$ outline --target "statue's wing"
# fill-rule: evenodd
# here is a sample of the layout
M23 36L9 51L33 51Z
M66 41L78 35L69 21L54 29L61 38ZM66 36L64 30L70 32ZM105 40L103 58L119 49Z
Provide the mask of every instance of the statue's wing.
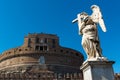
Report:
M100 10L99 12L99 24L103 31L106 32L106 28L104 22L101 12Z
M101 12L99 6L95 5L92 5L91 8L93 12L91 16L91 17L93 21L93 22L98 23L99 23L100 26L104 32L106 32L106 28L104 22Z

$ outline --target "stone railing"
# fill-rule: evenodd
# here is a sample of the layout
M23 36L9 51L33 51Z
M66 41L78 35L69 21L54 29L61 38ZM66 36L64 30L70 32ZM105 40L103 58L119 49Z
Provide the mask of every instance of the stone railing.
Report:
M13 80L19 79L22 80L27 80L25 79L30 80L83 80L82 75L81 73L63 73L65 74L59 73L46 72L36 73L19 73L21 72L15 73L6 73L2 72L0 75L0 80L2 79L6 80L10 80L8 79Z

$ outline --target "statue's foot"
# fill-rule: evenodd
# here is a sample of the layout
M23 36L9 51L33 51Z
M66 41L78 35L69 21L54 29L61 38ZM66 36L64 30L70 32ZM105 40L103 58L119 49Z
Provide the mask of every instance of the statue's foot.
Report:
M108 61L108 59L104 57L92 57L90 58L89 58L85 61Z
M95 58L99 61L107 61L109 60L105 57L97 57Z

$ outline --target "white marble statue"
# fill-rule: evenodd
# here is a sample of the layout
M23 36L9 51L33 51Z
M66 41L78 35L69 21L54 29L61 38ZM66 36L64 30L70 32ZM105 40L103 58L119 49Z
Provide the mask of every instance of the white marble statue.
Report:
M100 44L98 35L97 24L99 23L100 26L105 33L106 31L106 29L103 19L100 9L97 5L92 5L91 8L93 12L92 15L89 16L87 13L83 12L77 15L77 18L72 21L72 23L78 22L79 34L83 35L82 36L82 41L81 43L84 49L87 54L88 59L102 58L102 51L100 47Z

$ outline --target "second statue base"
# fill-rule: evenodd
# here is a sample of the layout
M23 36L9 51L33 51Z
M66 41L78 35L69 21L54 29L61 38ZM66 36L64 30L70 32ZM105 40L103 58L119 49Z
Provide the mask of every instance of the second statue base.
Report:
M103 60L101 57L100 60L95 60L91 59L93 60L88 60L84 62L82 66L80 68L83 72L83 74L84 80L114 80L114 74L112 66L113 63L114 65L114 61Z

